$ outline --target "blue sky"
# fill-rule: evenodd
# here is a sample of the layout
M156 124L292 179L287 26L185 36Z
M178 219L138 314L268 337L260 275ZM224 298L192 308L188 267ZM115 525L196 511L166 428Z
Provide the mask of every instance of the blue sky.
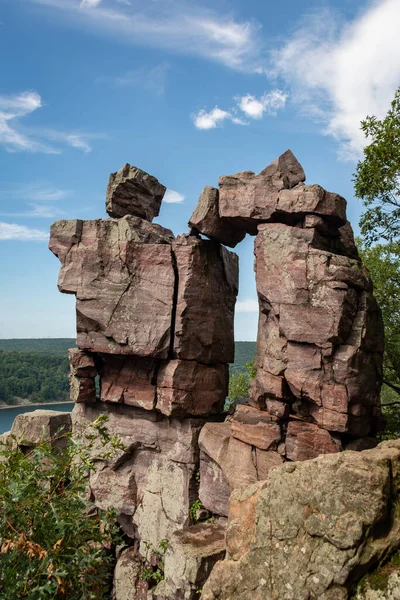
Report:
M91 219L104 216L105 190L109 174L128 161L156 176L169 190L158 221L178 234L187 231L187 223L203 185L216 185L219 175L249 169L258 172L289 147L305 168L308 183L318 183L347 197L349 218L356 229L361 207L352 195L352 173L364 144L358 121L368 114L384 115L395 90L400 83L400 0L315 2L287 0L280 2L249 0L196 2L171 0L0 0L0 284L0 337L73 337L75 333L74 297L61 295L56 288L59 261L48 251L46 243L51 222L59 218ZM256 338L257 315L253 265L253 239L248 237L236 250L240 257L240 290L236 322L236 340L252 340Z

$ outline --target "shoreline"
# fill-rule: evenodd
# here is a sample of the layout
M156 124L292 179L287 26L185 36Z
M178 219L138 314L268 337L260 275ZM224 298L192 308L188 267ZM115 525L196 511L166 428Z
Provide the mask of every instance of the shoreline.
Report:
M20 404L9 406L0 406L0 410L5 410L22 408L33 407L38 408L48 406L54 406L56 403L57 405L74 404L70 401L63 401L59 402L53 401L55 402L41 403L32 404L30 403L24 404Z

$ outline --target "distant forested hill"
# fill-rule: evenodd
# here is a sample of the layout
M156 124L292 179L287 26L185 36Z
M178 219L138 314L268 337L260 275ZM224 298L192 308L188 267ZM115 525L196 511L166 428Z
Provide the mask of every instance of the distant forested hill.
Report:
M231 366L230 370L235 373L243 371L246 363L253 362L255 357L256 342L246 342L240 341L235 343L235 363Z
M28 353L37 353L51 355L59 354L66 355L68 349L76 346L76 340L73 338L40 338L38 339L0 339L0 351L12 351Z
M55 402L68 400L68 362L67 349L77 346L74 338L44 338L42 339L14 339L0 340L0 404L12 405L21 399L27 400L31 403ZM255 348L255 342L235 342L235 364L231 366L231 372L238 372L244 369L245 364L254 360Z

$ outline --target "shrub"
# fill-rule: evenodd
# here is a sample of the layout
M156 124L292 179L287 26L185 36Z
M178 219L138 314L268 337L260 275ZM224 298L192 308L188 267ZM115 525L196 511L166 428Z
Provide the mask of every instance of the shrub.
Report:
M229 410L237 401L248 398L248 389L250 380L255 377L256 373L254 362L250 362L245 364L245 371L234 373L230 375L228 397L225 406L225 410Z
M0 455L0 586L2 600L26 599L31 600L61 599L76 600L102 599L108 597L113 566L112 548L116 540L115 514L97 509L87 500L87 478L93 466L93 440L101 440L102 454L96 457L106 459L122 446L117 439L109 435L105 426L106 417L102 415L77 438L68 433L69 442L64 449L55 448L49 441L43 441L26 454L16 446L14 439L11 443L2 443Z

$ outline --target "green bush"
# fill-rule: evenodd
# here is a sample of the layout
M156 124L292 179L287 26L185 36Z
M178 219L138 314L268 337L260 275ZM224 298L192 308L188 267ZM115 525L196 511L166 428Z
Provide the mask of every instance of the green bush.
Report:
M116 438L109 436L105 425L106 417L102 415L77 438L68 434L69 442L64 449L55 448L50 442L44 441L27 453L9 443L1 443L0 461L0 600L41 600L52 599L85 600L94 599L99 600L109 596L113 564L112 548L116 540L115 514L97 509L87 500L87 478L93 466L92 452L95 441L101 440L102 452L97 458L107 459L122 446Z
M256 373L254 362L250 362L245 364L245 370L238 373L233 373L230 375L228 396L225 406L225 410L229 410L236 402L242 399L248 398L248 389L250 380L254 378Z

